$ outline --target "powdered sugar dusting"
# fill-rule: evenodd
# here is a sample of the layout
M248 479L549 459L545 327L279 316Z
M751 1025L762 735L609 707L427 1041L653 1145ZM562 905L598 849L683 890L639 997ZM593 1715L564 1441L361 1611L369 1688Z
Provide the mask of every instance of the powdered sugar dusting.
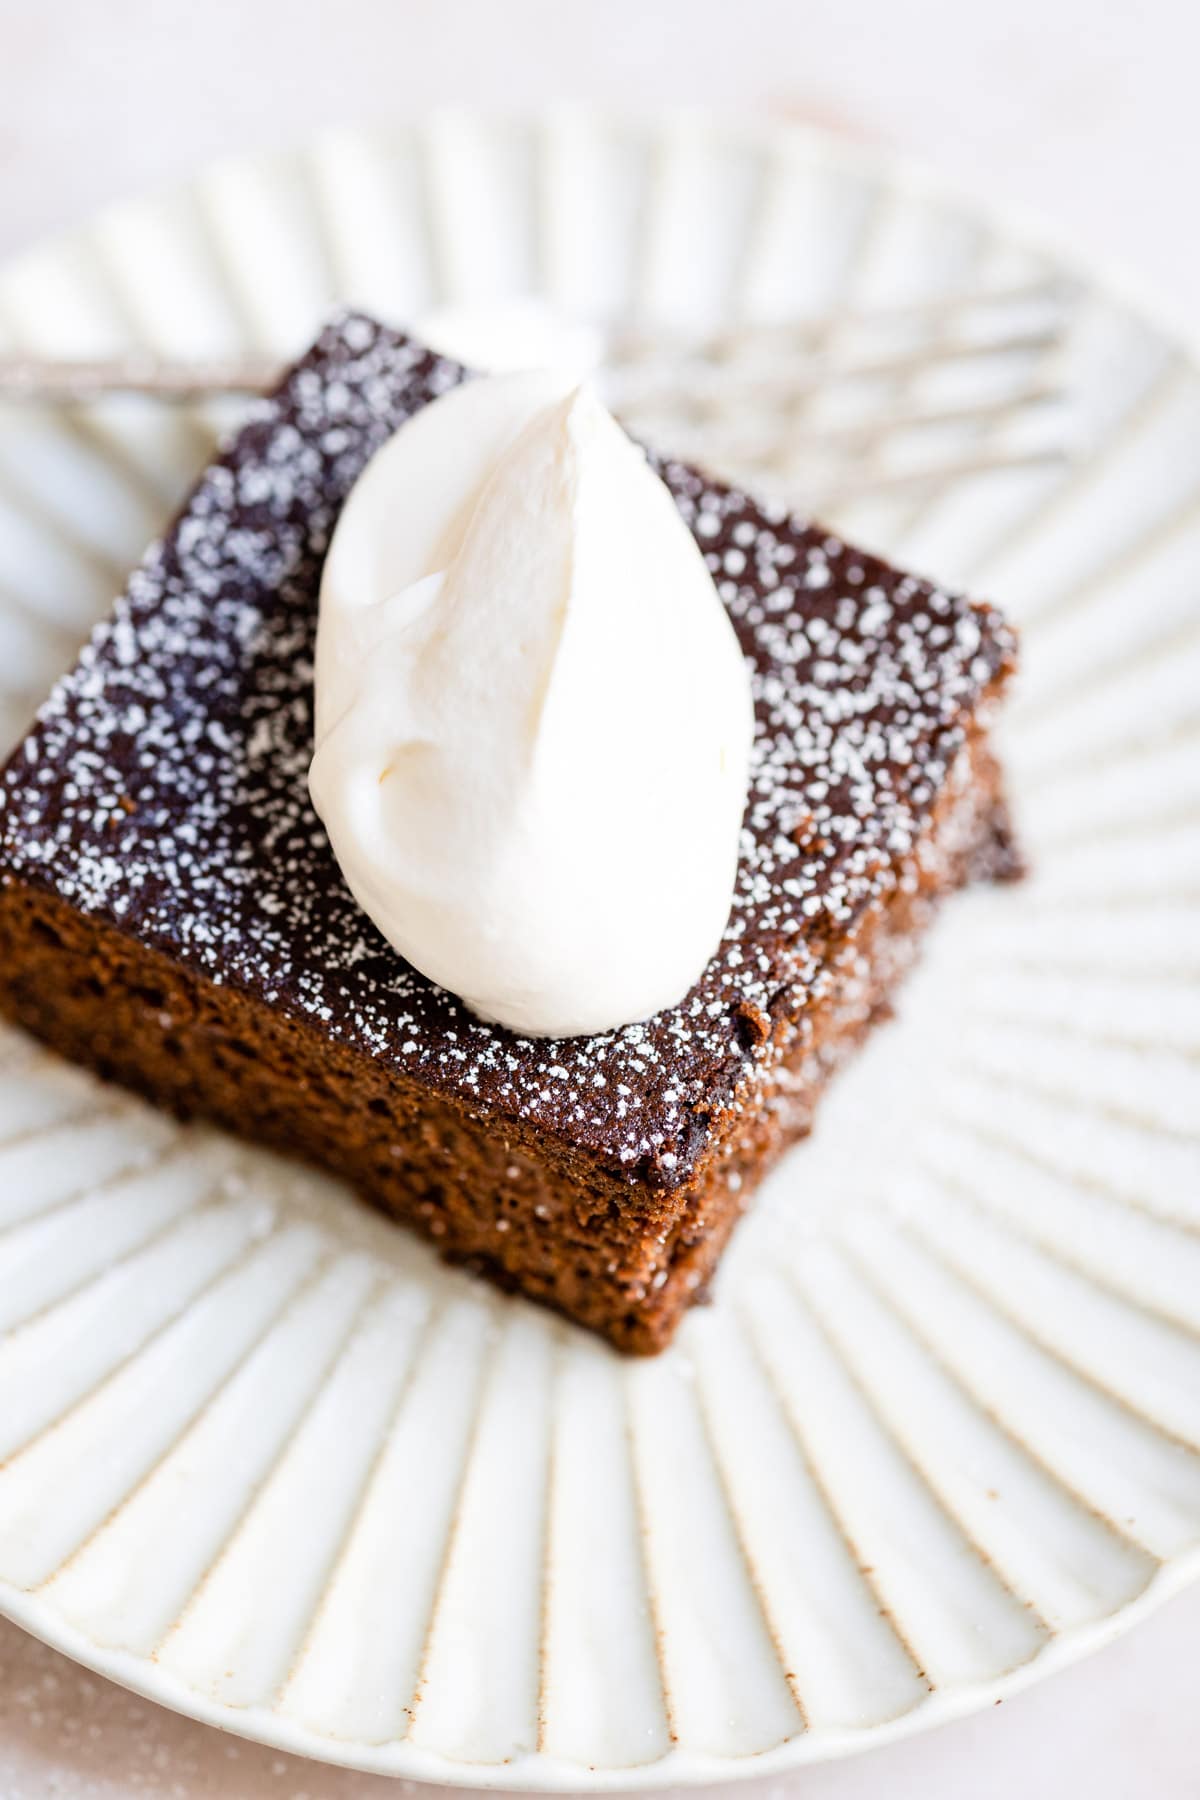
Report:
M759 727L734 905L722 948L685 1002L648 1022L588 1040L530 1041L481 1023L399 960L347 893L308 798L313 640L320 562L340 504L369 456L408 415L463 377L460 368L354 314L334 322L272 400L260 404L227 454L205 474L168 539L150 550L121 600L43 707L35 731L9 763L0 786L5 868L126 929L218 982L229 982L483 1111L518 1117L585 1145L613 1165L672 1185L688 1176L713 1109L726 1104L763 1063L770 1020L798 1013L821 987L829 944L896 883L962 742L964 723L1012 654L1012 638L997 614L911 578L671 461L656 464L697 536L750 662ZM596 844L596 857L620 856L619 845Z

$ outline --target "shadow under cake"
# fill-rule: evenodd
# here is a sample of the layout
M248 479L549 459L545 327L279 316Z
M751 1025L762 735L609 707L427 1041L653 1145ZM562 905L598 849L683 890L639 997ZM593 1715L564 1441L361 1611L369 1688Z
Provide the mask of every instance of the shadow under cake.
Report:
M196 1114L327 1166L456 1258L639 1353L659 1351L705 1286L754 1187L786 1145L808 1130L821 1088L887 1006L940 897L969 878L1011 876L1017 867L987 724L1016 657L1013 634L996 611L925 583L678 463L654 462L706 555L752 671L756 744L733 910L720 950L683 1002L649 1021L587 1039L528 1040L477 1020L393 952L350 896L308 796L314 635L322 558L341 504L370 455L410 415L465 376L458 366L362 316L337 318L202 477L164 541L153 547L0 776L0 1006L56 1048L185 1116ZM596 861L622 861L621 842L596 842Z

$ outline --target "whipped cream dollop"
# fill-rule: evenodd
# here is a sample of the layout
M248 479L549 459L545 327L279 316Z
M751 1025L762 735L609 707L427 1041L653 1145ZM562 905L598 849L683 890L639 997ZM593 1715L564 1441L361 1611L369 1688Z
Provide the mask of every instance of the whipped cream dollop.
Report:
M643 1019L681 1000L716 950L730 912L754 728L748 673L734 633L699 549L666 488L592 391L565 374L521 373L472 379L420 411L377 452L348 496L329 550L321 589L311 793L351 891L392 946L479 1016L530 1036L593 1034Z

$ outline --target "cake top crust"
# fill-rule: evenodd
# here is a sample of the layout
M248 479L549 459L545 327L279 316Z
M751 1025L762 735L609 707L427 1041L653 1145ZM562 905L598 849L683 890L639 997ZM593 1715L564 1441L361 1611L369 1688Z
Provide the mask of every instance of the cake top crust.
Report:
M587 1039L529 1040L478 1020L398 957L349 894L308 796L314 644L321 563L339 508L368 458L407 417L467 375L459 366L364 316L339 315L202 476L165 539L150 548L115 607L50 695L0 777L0 869L124 930L214 982L237 987L480 1112L516 1120L579 1148L625 1176L672 1188L687 1180L717 1121L766 1059L771 1022L818 997L832 955L868 907L895 887L981 702L1013 667L1015 638L997 611L898 571L816 528L669 459L651 458L700 544L749 662L756 710L756 739L733 906L721 947L685 1000L650 1020ZM596 843L596 859L622 856L620 843Z

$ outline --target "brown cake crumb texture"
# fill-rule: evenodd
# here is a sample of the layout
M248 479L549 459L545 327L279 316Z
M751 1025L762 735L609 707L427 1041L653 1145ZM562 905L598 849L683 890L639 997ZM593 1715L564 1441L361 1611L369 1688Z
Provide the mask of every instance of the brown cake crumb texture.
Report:
M639 1353L661 1349L708 1280L751 1190L781 1149L808 1129L821 1087L886 1006L940 895L973 875L1009 876L1016 867L986 723L1014 660L1014 638L998 613L911 577L672 461L655 463L703 548L750 664L758 719L754 765L731 921L719 952L685 1001L645 1023L588 1039L528 1040L481 1022L397 958L349 896L308 798L313 640L321 559L340 504L370 454L411 413L464 376L460 368L363 317L337 319L201 480L166 540L153 548L0 777L0 1005L56 1047L186 1115L196 1113L329 1166L444 1250ZM596 844L596 858L620 857L620 845Z

